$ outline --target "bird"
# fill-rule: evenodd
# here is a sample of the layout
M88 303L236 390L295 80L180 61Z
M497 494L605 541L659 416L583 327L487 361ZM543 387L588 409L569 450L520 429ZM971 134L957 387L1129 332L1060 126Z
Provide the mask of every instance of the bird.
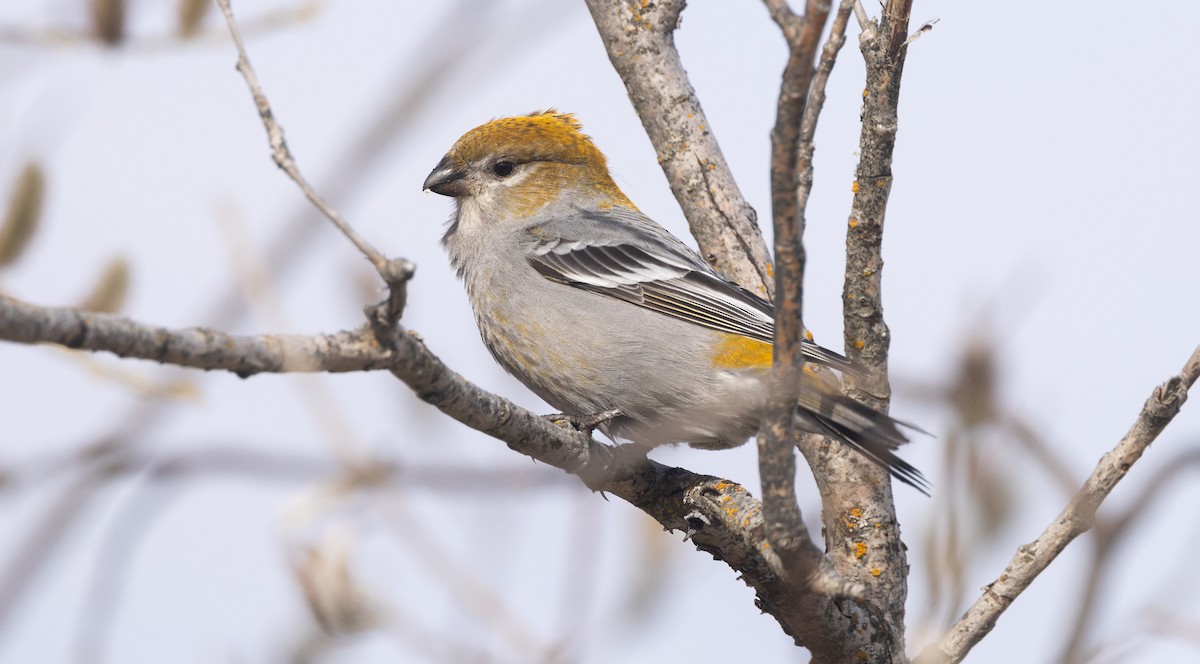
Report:
M552 109L489 121L463 134L427 176L422 189L453 198L455 207L441 242L465 287L483 343L498 363L544 401L578 423L648 449L667 444L685 443L695 448L718 450L740 446L755 434L765 414L772 362L774 311L772 303L742 287L711 267L698 253L639 210L611 178L606 158L573 115ZM841 393L839 378L821 367L861 377L866 370L841 354L806 340L801 346L807 362L794 415L797 427L848 444L901 481L928 495L929 485L919 470L894 453L908 438L904 429L921 430L866 406Z

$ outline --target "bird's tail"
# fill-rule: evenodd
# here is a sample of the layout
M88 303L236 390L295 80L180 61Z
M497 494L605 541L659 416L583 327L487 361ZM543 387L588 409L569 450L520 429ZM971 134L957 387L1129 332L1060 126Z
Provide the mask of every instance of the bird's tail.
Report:
M804 430L832 437L851 446L888 471L893 477L925 494L930 496L930 485L919 470L895 454L896 450L910 439L901 428L926 433L918 427L895 419L886 414L874 410L846 396L823 389L818 380L806 380L800 394L796 415L797 425Z

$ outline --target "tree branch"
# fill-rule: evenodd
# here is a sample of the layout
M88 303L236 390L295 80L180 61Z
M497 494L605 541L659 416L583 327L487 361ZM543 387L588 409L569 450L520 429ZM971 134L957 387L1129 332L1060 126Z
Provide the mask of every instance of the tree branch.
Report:
M1101 458L1096 468L1064 509L1036 540L1020 547L1002 574L985 589L984 593L967 611L953 628L936 643L926 648L917 659L918 664L938 664L962 661L975 644L991 631L999 617L1048 565L1077 537L1092 527L1098 507L1178 412L1187 398L1188 391L1200 375L1200 347L1196 347L1180 373L1154 389L1131 428L1112 450Z
M815 149L815 132L826 97L825 89L838 55L845 41L845 34L854 0L842 0L830 28L830 34L822 49L820 60L812 79L807 104L800 122L798 139L796 200L798 217L803 228L808 199L813 185L813 156Z
M806 624L791 608L794 588L783 580L779 559L770 551L765 536L760 504L743 487L731 482L642 459L631 463L615 448L604 445L573 431L568 431L466 381L430 353L415 335L401 332L389 342L396 348L397 362L391 371L425 400L462 423L505 442L511 449L580 476L592 489L608 492L645 511L668 530L683 530L696 546L740 572L743 580L757 591L761 610L773 615L788 634L796 634Z
M276 120L247 55L229 0L215 0L223 13L238 54L237 70L242 74L250 90L258 112L266 130L274 162L301 188L305 195L372 264L389 288L390 296L384 311L379 312L382 318L391 321L399 320L406 302L406 283L413 275L415 268L409 261L401 258L388 260L379 252L348 223L311 186L298 168L285 140L283 129Z
M888 394L886 369L888 333L883 317L880 282L883 221L890 185L903 57L899 47L906 33L911 0L890 0L878 23L870 22L860 35L860 47L865 61L867 73L856 187L847 236L847 260L844 292L845 344L847 355L873 370L873 378L865 381L867 404L885 410ZM837 571L845 578L865 584L871 604L854 608L869 634L862 651L869 661L904 661L904 622L908 567L887 472L843 445L800 445L812 470L822 497L826 551ZM852 395L862 399L853 379L848 380Z
M853 2L842 1L817 67L813 68L821 33L829 14L829 3L809 0L804 17L795 16L784 1L766 0L767 7L788 42L789 56L783 76L772 135L771 188L775 232L776 286L775 369L777 380L772 396L772 418L759 434L760 463L768 537L790 573L807 572L807 583L796 590L809 593L807 629L797 641L811 649L815 661L888 661L903 657L903 640L886 627L890 618L866 592L866 586L854 577L862 577L862 569L840 570L812 544L803 525L795 497L795 437L793 409L805 367L801 346L804 332L802 321L805 209L813 180L812 159L816 126L824 100L824 89L843 42ZM804 435L799 444L811 455L826 444L820 436ZM850 596L859 603L851 605L833 601L839 596ZM833 483L840 481L835 477L822 477L818 482ZM852 551L857 559L865 554L857 546ZM845 508L863 514L862 506ZM825 513L831 512L830 503L825 503ZM877 511L891 510L890 503Z
M372 334L366 330L346 331L331 335L274 335L240 336L205 328L169 329L142 324L121 316L89 312L72 308L42 307L0 295L0 339L21 343L52 343L79 350L106 351L121 357L142 359L191 368L229 371L245 377L262 372L343 372L387 369L392 363L391 353L377 344Z
M237 70L242 74L248 86L267 133L273 160L302 190L306 197L370 260L377 270L384 270L387 260L362 237L312 188L299 170L285 140L283 129L275 119L268 100L258 82L256 73L249 61L229 0L215 0L223 13L231 36L238 54Z
M813 74L813 62L828 13L828 4L810 0L804 16L796 16L785 1L768 0L764 3L785 37L790 52L781 80L775 125L771 133L772 154L771 169L772 214L774 227L776 268L775 275L774 378L770 402L770 416L763 424L758 434L759 471L763 492L763 505L768 540L801 592L807 591L810 578L814 585L832 586L836 576L825 562L823 553L813 541L803 521L795 493L795 407L805 365L801 348L803 325L801 319L805 257L803 242L804 218L797 200L799 133ZM814 657L821 658L827 653L814 652Z
M460 422L507 443L511 449L581 477L593 489L608 492L640 508L669 530L683 530L698 548L729 564L758 594L761 608L775 616L787 632L795 634L803 625L790 610L791 586L782 581L780 562L767 545L759 502L736 483L648 461L631 463L616 449L554 424L466 381L431 354L416 334L396 327L380 347L366 331L326 336L266 335L246 338L198 328L179 330L153 327L116 316L34 306L0 296L0 339L25 343L44 342L197 368L229 371L244 375L296 371L389 369L422 398ZM0 583L8 592L0 593L0 616L23 587L14 583ZM93 472L106 478L127 462L124 457ZM57 530L62 518L47 523ZM15 573L23 566L17 563L8 571ZM19 555L21 561L37 554Z
M774 289L770 256L759 229L753 208L746 202L736 184L685 71L672 37L684 6L684 0L661 0L651 3L623 0L586 0L615 71L622 77L630 98L657 153L660 164L706 260L725 275L754 292L770 297Z

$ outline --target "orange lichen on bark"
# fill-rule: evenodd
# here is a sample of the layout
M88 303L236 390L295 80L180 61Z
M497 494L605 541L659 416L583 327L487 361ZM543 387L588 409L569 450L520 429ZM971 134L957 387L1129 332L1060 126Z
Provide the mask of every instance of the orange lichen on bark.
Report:
M859 522L862 518L863 512L860 508L853 508L845 519L845 523L847 530L853 530L860 525Z

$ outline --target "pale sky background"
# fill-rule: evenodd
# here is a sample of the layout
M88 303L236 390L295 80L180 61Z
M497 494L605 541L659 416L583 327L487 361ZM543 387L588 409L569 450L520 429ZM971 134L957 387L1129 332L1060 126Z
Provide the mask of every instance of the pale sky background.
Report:
M96 366L147 378L182 376L195 381L195 396L171 401L137 443L163 455L215 447L276 451L332 460L335 448L386 457L413 468L460 466L533 474L545 488L435 490L420 483L342 503L327 515L312 484L227 477L194 479L155 493L139 473L98 493L0 632L0 662L68 662L97 615L84 600L114 554L129 566L118 601L99 612L110 624L96 662L277 662L312 625L287 566L298 545L337 527L353 533L353 571L363 586L409 621L515 662L530 657L489 618L463 610L439 578L438 561L464 570L502 599L504 613L543 650L574 628L581 637L561 647L575 662L804 661L731 571L618 501L606 501L434 411L388 375L238 377L177 371L102 356L81 359L55 349L0 344L0 467L28 468L124 429L141 399L126 382L101 375ZM1082 478L1127 429L1152 388L1178 370L1200 339L1197 190L1200 172L1194 26L1200 23L1200 2L997 2L916 1L912 25L942 19L911 48L904 75L895 179L886 228L885 307L893 338L894 413L938 435L950 414L917 399L919 385L948 380L972 331L984 325L1002 353L1001 401L1037 427ZM687 228L582 2L373 2L326 2L309 20L249 35L247 48L301 168L371 243L418 264L403 322L463 376L540 413L550 409L496 367L478 339L465 296L437 244L452 203L419 189L426 174L461 133L492 118L551 106L578 114L627 193L644 211L683 237ZM49 177L42 228L17 266L0 273L0 291L40 304L76 304L112 256L129 258L133 284L123 314L161 326L211 325L213 306L244 286L274 239L311 213L298 190L271 162L263 130L215 11L205 25L216 38L161 45L173 26L175 2L133 0L129 48L111 51L86 43L22 45L0 42L0 197L29 158L39 160ZM677 37L682 56L737 180L762 219L768 219L768 148L785 45L760 2L691 1ZM1105 661L1188 661L1196 656L1196 640L1149 636L1152 608L1200 626L1200 585L1193 572L1200 484L1187 476L1159 501L1122 551L1093 635L1116 646ZM831 82L817 140L816 186L808 214L805 320L821 342L839 349L844 230L856 157L863 68L854 25ZM319 333L358 326L371 274L348 241L321 225L286 271L229 331ZM968 662L1052 661L1072 618L1090 544L1080 540L1020 598ZM1016 518L969 570L969 588L993 581L1018 545L1033 539L1066 502L1049 477L1016 451L993 443L985 454L1021 464ZM909 634L914 655L931 635L916 624L925 600L922 534L937 506L942 438L920 438L902 452L935 483L933 500L898 486L898 508L913 566ZM70 479L69 473L0 487L0 573ZM458 67L427 81L420 106L371 163L354 165L365 128L444 51L473 44ZM1191 403L1116 491L1110 507L1126 504L1179 451L1200 447L1200 405ZM659 450L655 459L757 486L753 445L730 451ZM83 28L83 0L0 3L0 27ZM408 641L373 633L337 644L327 662L427 661ZM112 531L141 511L153 521L132 551L113 554ZM819 532L816 492L804 469L797 480L807 520ZM293 2L236 2L242 22ZM364 169L337 185L340 169Z

